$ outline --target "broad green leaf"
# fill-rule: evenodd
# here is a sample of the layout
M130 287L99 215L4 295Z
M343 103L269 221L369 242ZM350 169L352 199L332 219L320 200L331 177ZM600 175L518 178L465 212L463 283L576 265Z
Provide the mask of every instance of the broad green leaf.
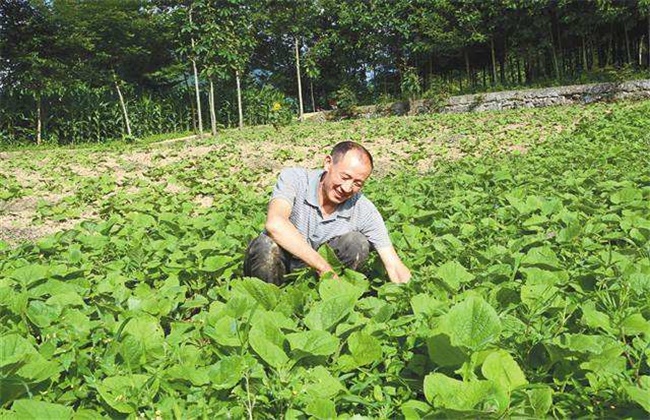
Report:
M79 294L75 292L69 292L67 293L57 294L47 299L46 304L48 305L69 306L73 306L82 307L86 305L83 300Z
M423 401L415 400L409 400L404 403L399 407L405 420L417 420L422 419L425 415L431 411L431 406Z
M642 334L646 336L644 337L650 338L650 321L646 320L641 313L636 313L627 317L621 322L620 326L621 332L625 335L637 335Z
M552 405L552 400L553 392L551 388L547 386L543 386L537 385L536 388L531 389L526 391L531 406L536 417L543 417L547 414L550 409Z
M521 265L525 267L528 266L536 266L541 268L552 269L559 269L561 266L556 254L550 247L539 247L535 248L531 248L527 253L522 259Z
M207 272L217 272L224 269L229 265L230 265L232 261L232 257L228 256L221 255L212 256L208 257L204 260L200 270Z
M345 390L345 388L338 379L334 378L328 369L323 366L316 366L309 371L306 375L307 381L305 391L310 398L323 398L325 399L333 397L341 391Z
M156 318L148 315L142 315L130 319L125 326L122 332L122 341L120 347L120 353L130 365L143 365L162 357L164 353L164 333Z
M322 398L315 398L310 401L305 409L305 412L310 415L317 419L331 419L336 418L337 414L335 404L330 400Z
M341 296L354 296L358 299L362 296L366 289L361 285L356 285L351 283L344 279L327 278L320 281L319 286L319 295L323 301L335 298Z
M137 374L132 375L108 377L96 386L99 393L104 402L117 411L125 414L134 413L137 409L137 399L133 398L140 394L144 385L149 379L148 375Z
M36 300L31 300L27 308L26 314L33 323L42 328L47 327L59 318L63 309L59 306L49 305L44 302Z
M650 293L650 274L638 273L634 273L629 276L629 280L630 288L638 295L642 295Z
M243 356L233 355L235 356L227 356L223 358L210 368L208 375L212 386L217 389L228 389L232 388L238 384L242 378L244 370L246 367L246 362Z
M256 278L245 278L242 282L243 287L249 294L252 297L266 310L273 310L278 303L280 294L280 290L277 286L262 281Z
M0 337L0 367L11 364L21 360L25 361L31 355L37 354L37 351L31 343L20 335L16 333L10 333Z
M238 331L239 323L236 319L226 315L222 315L213 325L206 326L204 330L205 334L214 340L219 344L223 346L234 347L238 347L242 345Z
M340 261L331 247L327 244L324 244L318 248L318 252L329 264L338 274L343 270L344 266Z
M445 304L441 302L435 297L428 293L421 293L412 297L410 303L412 310L415 315L433 315L445 308Z
M602 353L605 343L605 337L596 335L576 334L564 334L559 341L560 346L576 352L598 354Z
M309 355L318 356L327 356L336 352L340 344L339 339L326 331L318 330L307 331L289 334L286 337L290 344L291 350L294 352L298 351Z
M463 346L475 350L480 350L490 343L497 339L501 330L501 324L498 316L495 310L486 302L482 298L475 296L470 296L469 298L451 308L449 312L445 315L443 322L443 331L449 335L452 346Z
M34 283L44 279L48 277L49 271L47 267L39 264L32 264L15 269L10 275L9 277L14 279L20 283L24 287L28 287Z
M468 357L462 349L451 345L449 336L445 334L437 334L426 339L429 357L437 365L445 367L458 367L468 360Z
M507 351L499 350L489 354L483 363L481 369L482 373L485 378L498 384L509 393L516 388L527 384L528 383L523 372L517 363Z
M285 338L281 331L270 323L256 323L251 329L248 337L250 346L266 363L275 368L279 368L287 363L290 360L284 351L283 346Z
M610 199L613 204L618 204L625 203L642 200L643 194L641 190L636 188L631 187L627 187L615 192L611 195Z
M641 406L646 412L650 413L650 376L642 376L640 381L643 387L635 386L625 386L624 388L629 398L633 401Z
M433 373L426 376L424 380L424 393L427 400L430 403L436 408L445 408L462 411L467 411L476 409L479 404L489 399L495 399L498 405L499 410L506 408L507 398L494 387L494 385L487 381L475 381L465 382L450 378L443 374L439 373Z
M72 408L63 405L29 399L20 399L22 400L17 400L12 404L11 409L18 419L32 419L36 420L47 419L56 419L58 420L71 419L74 413Z
M348 337L347 344L350 351L358 367L374 363L380 361L382 358L382 351L381 344L378 339L367 333L359 331L353 333Z
M312 330L328 330L335 326L352 311L358 298L356 295L340 295L317 303L312 307L305 317L304 321L306 326Z
M600 328L606 331L609 331L611 327L609 317L606 313L600 312L595 308L595 303L591 302L586 302L579 306L583 314L582 322L589 327L594 328Z
M467 271L464 266L454 260L453 261L449 261L437 268L437 276L449 287L456 292L463 284L472 280L475 277Z

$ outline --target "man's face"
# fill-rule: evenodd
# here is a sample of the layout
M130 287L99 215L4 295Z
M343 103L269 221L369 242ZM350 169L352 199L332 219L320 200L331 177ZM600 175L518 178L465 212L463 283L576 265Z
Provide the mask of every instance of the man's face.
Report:
M344 202L356 193L360 191L368 177L370 176L372 169L370 162L359 152L352 150L347 153L335 164L330 156L326 156L324 168L326 172L324 177L322 186L323 202L337 205Z

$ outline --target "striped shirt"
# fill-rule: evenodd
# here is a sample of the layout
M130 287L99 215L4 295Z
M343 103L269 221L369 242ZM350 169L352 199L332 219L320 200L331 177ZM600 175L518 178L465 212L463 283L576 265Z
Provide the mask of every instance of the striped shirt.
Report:
M307 240L314 249L331 239L349 232L357 231L363 234L375 249L391 246L391 242L382 217L372 202L361 193L357 193L336 208L335 212L324 219L319 205L318 196L319 183L325 170L310 170L302 168L285 168L280 174L270 199L283 199L289 202L292 206L290 221Z

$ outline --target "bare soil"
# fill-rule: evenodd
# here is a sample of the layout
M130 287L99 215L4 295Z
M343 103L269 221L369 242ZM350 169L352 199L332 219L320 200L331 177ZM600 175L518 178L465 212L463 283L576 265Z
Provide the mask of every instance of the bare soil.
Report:
M232 173L251 168L259 175L250 181L252 187L261 190L271 185L281 168L290 166L321 167L325 154L322 144L283 143L274 141L263 142L243 140L234 144L195 144L195 137L191 136L150 145L146 149L123 153L111 152L92 152L60 151L56 165L53 158L40 151L10 152L0 153L0 175L14 180L29 195L0 202L0 240L15 245L21 242L34 240L73 227L83 220L97 218L96 206L102 201L120 191L129 194L135 194L141 191L140 184L163 184L166 192L174 195L188 190L173 178L180 170L158 170L188 161L197 162L209 156L217 158L222 157L228 162L238 162L229 168ZM459 146L460 138L444 132L439 132L414 144L386 136L379 136L361 140L373 153L375 164L374 177L385 177L396 171L413 168L422 173L434 170L437 161L441 159L460 159L466 155ZM115 183L116 189L80 210L80 216L59 221L38 214L39 204L57 205L66 197L77 194L84 179L97 178L108 175ZM500 145L501 153L527 153L529 146L505 143ZM214 199L210 196L198 195L193 201L201 207L210 207ZM34 154L29 168L10 164L15 159L25 159L25 154ZM520 129L520 124L503 128L503 132ZM70 182L60 185L53 185L61 178L70 178ZM152 178L151 170L163 175ZM417 159L413 159L413 153L417 153ZM554 127L554 132L563 129Z

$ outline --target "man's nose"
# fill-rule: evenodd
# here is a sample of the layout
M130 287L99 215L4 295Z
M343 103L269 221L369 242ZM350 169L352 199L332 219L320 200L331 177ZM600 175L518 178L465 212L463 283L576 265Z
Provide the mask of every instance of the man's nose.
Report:
M353 183L352 181L342 182L341 188L342 188L344 192L348 193L352 192L353 188L354 188Z

